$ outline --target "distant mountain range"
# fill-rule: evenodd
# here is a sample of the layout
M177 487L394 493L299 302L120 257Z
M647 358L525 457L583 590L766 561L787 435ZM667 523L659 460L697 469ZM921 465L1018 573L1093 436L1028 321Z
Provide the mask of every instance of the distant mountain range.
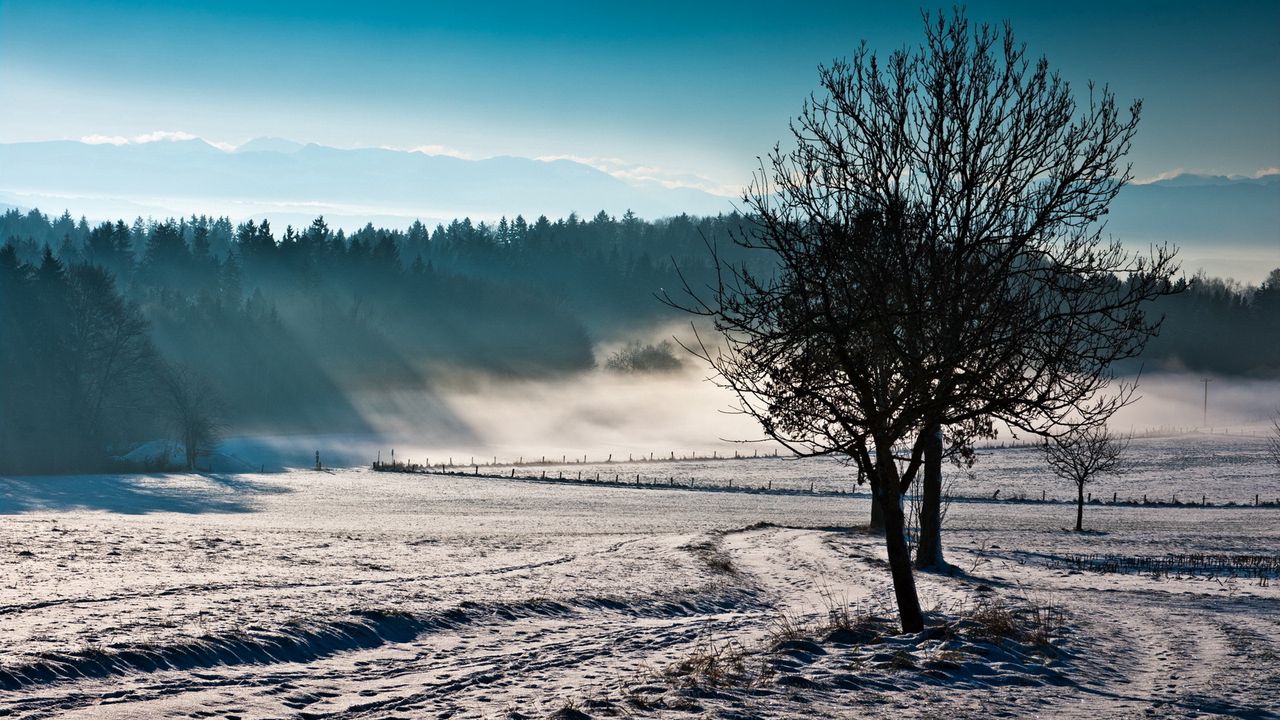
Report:
M561 217L573 212L590 216L602 209L617 216L630 209L645 218L681 214L715 214L732 210L731 200L691 188L669 188L654 182L627 182L588 165L568 160L542 160L505 156L478 160L387 149L340 149L273 138L260 138L228 151L198 139L121 144L58 141L0 144L0 202L49 210L64 207L93 216L162 215L211 212L239 218L268 215L277 223L284 217L308 220L322 213L338 225L363 225L367 220L401 226L415 218L438 221L467 216L480 220L515 215Z
M1108 230L1128 242L1153 242L1166 241L1181 245L1228 245L1273 250L1280 263L1280 173L1251 178L1183 174L1155 182L1126 187L1114 203L1108 219Z
M1280 267L1280 173L1251 178L1183 174L1155 182L1127 186L1117 197L1107 218L1106 230L1129 246L1137 248L1167 242L1179 247L1179 263L1188 276L1202 270L1212 276L1230 277L1243 282L1258 283L1265 279L1270 271Z
M333 226L355 227L367 223L401 227L418 218L430 224L464 216L491 221L503 215L563 217L574 211L587 217L601 210L617 216L629 209L648 219L683 213L712 215L733 210L735 200L690 188L624 180L583 163L504 156L477 160L388 149L339 149L278 138L259 138L229 150L195 139L116 144L64 141L0 144L0 207L7 205L58 212L65 208L93 219L211 213L234 218L268 217L276 224L303 225L322 213ZM1124 189L1107 216L1107 231L1131 245L1168 242L1181 246L1185 270L1204 269L1241 278L1261 279L1269 268L1280 266L1280 173L1251 178L1185 174Z

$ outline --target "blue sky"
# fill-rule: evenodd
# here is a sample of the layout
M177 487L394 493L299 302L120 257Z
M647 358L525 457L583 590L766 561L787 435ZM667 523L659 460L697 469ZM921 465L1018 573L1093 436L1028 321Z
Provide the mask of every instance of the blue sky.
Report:
M919 5L912 3L751 3L647 2L604 8L601 3L177 2L61 2L57 0L0 0L0 142L97 136L132 138L159 131L182 132L233 145L260 135L340 146L421 147L473 157L499 155L584 157L615 172L727 190L740 187L815 85L817 64L849 54L861 38L886 51L920 39ZM1140 179L1181 170L1247 175L1280 166L1280 3L1171 2L968 3L972 20L1011 20L1019 37L1079 87L1089 78L1110 83L1121 98L1143 97L1146 111L1132 159Z

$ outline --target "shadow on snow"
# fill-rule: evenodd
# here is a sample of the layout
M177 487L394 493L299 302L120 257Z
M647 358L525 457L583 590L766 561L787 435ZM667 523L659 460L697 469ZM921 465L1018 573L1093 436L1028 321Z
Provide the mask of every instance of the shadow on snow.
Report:
M181 513L242 513L256 510L256 497L290 491L277 485L232 474L150 475L111 474L104 475L0 477L0 516L47 511L94 510L130 515L164 512Z

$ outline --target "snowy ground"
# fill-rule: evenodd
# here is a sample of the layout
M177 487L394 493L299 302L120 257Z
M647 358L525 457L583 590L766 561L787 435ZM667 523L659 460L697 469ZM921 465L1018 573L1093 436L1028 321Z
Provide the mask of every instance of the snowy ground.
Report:
M1260 430L1250 434L1219 435L1194 433L1133 439L1125 454L1125 468L1121 477L1100 477L1088 490L1098 499L1138 502L1167 503L1252 504L1257 500L1280 503L1280 482ZM471 458L436 458L455 462L440 469L453 472L478 471L483 474L526 476L630 482L666 484L672 481L687 485L785 490L868 493L867 485L857 486L857 470L831 458L750 458L740 462L731 458L707 459L705 450L692 460L673 451L674 460L660 457L642 462L598 462L556 462L564 456L540 463L541 457L526 457L523 465L495 464L466 465ZM1014 447L979 449L977 462L971 469L944 468L945 484L956 499L998 497L1004 499L1052 499L1075 501L1075 486L1047 472L1040 447L1028 444Z
M1085 511L1089 534L1070 533L1071 505L990 502L991 477L1066 498L1067 490L1037 476L1026 453L1001 450L985 460L968 500L950 505L946 541L955 576L919 575L921 597L937 624L999 599L1009 607L1051 607L1063 614L1043 643L981 640L960 631L945 637L897 637L883 625L865 638L786 630L825 617L831 603L873 614L889 602L881 541L856 529L869 514L866 496L716 492L381 474L360 470L207 476L0 478L0 716L101 718L174 717L652 717L1280 717L1280 582L1228 576L1107 574L1071 569L1058 561L1074 553L1280 555L1280 508L1091 506ZM1280 494L1280 478L1265 465L1259 440L1206 437L1180 442L1134 441L1147 466L1132 479L1099 486L1099 494L1172 494L1161 473L1183 494L1240 501ZM721 479L738 472L740 485L797 472L772 461L712 464ZM718 681L684 671L701 659L732 656L748 673Z

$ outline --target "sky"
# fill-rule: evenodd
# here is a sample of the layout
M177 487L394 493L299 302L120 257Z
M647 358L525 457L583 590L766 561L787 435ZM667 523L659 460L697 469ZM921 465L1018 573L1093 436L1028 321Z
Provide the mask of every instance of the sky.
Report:
M228 147L265 135L342 147L392 147L478 158L499 155L578 158L620 176L644 177L735 195L816 86L818 65L850 54L861 40L885 53L922 38L920 8L914 3L876 2L529 2L200 2L0 0L0 142L87 138L117 142L194 135ZM1280 2L1135 2L1082 0L1068 3L970 2L967 11L973 21L1011 21L1017 36L1080 88L1088 79L1110 84L1122 101L1142 97L1145 114L1131 158L1140 181L1180 172L1252 175L1280 167Z

